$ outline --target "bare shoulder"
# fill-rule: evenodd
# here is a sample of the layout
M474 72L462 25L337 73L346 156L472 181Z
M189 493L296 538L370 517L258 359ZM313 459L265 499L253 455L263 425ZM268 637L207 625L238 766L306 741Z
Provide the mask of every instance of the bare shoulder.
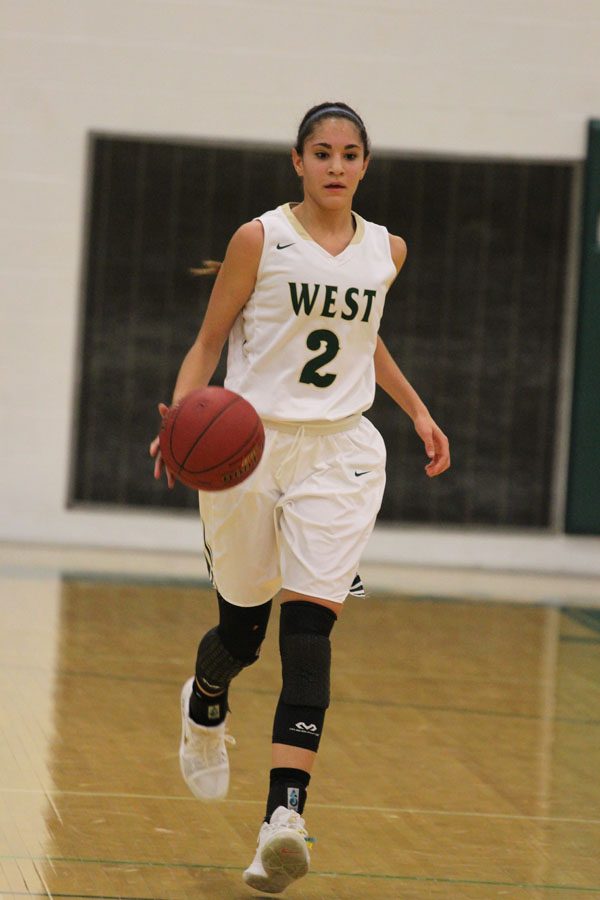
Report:
M389 234L390 248L391 255L397 271L399 273L406 259L407 253L407 245L403 238L395 235Z
M246 301L253 289L256 279L261 257L263 244L263 229L261 223L257 221L252 221L240 226L230 239L223 262L217 268L218 273L213 292L218 299L225 290L229 296Z
M235 252L250 253L259 257L262 252L264 237L264 230L262 224L259 220L252 220L239 227L232 237L229 245L229 249Z
M262 252L264 237L263 226L259 221L255 220L246 223L239 227L230 239L222 266L219 272L219 281L225 280L228 284L239 281L246 290L249 284L253 284L257 274Z

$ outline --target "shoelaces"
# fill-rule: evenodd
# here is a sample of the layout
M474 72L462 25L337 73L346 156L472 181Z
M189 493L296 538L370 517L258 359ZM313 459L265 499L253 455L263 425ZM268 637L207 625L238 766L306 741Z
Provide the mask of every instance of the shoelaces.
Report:
M226 751L223 742L232 747L236 745L236 741L234 737L227 733L212 734L208 731L196 732L191 726L188 730L189 744L197 751L201 751L206 763L222 762L226 757Z

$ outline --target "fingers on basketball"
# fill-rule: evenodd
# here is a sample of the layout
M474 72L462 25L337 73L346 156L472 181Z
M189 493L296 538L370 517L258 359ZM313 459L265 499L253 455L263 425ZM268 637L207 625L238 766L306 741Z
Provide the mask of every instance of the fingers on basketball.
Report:
M196 490L220 491L241 483L253 473L260 461L264 447L264 427L253 406L239 395L225 388L210 386L192 391L183 398L181 402L169 409L163 420L159 437L162 460L172 475L185 485Z

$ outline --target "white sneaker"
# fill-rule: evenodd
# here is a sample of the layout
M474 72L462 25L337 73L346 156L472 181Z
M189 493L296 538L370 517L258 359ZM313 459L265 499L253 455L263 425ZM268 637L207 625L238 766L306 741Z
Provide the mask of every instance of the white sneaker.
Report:
M243 878L247 885L266 893L280 893L292 882L308 874L310 858L307 843L308 836L304 821L298 813L281 806L272 813L269 823L263 823L259 833L257 850L252 864L244 871Z
M189 716L189 706L194 678L192 677L183 686L181 694L181 708L182 730L179 752L180 768L184 780L193 794L202 800L217 800L226 797L229 785L229 762L225 743L235 745L234 737L226 733L226 723L208 727L195 723Z

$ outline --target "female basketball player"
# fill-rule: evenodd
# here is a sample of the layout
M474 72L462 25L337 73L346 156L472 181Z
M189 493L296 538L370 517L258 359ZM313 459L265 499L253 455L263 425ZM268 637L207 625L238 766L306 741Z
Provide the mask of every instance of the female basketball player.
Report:
M266 442L262 463L245 482L222 493L200 493L200 509L209 564L219 603L219 623L200 640L194 676L183 685L180 760L183 777L193 793L204 800L225 797L229 780L225 725L229 681L257 660L275 594L279 594L282 689L274 717L271 772L265 819L260 831L256 855L243 880L259 891L277 893L308 871L309 858L302 811L329 701L330 667L330 634L350 588L381 503L385 478L385 448L380 434L362 414L372 405L376 381L410 417L429 457L425 472L432 478L450 467L448 441L377 335L386 292L405 261L405 241L352 212L352 200L369 164L369 141L361 117L344 103L324 103L309 110L301 122L291 161L303 184L303 201L284 205L244 225L233 235L215 283L201 330L181 366L173 396L174 404L193 388L207 385L217 365L225 340L229 340L226 386L250 400L265 422ZM150 444L157 479L163 470L157 439Z

